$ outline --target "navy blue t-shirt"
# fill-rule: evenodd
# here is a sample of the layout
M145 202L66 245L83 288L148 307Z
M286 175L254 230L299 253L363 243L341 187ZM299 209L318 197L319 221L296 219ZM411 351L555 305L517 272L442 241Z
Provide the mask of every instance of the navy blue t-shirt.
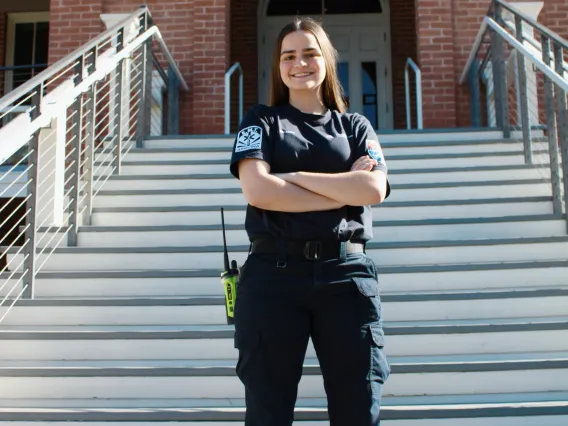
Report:
M387 167L376 133L368 119L358 113L340 113L330 109L324 116L305 113L288 104L283 106L271 107L259 104L251 108L241 123L233 148L230 169L231 174L238 178L238 161L247 158L256 158L266 161L270 166L270 173L287 173L299 171L321 173L338 173L350 171L352 165L358 158L367 155L377 160L378 164L373 170L382 170L386 175ZM272 237L301 240L344 241L364 243L373 238L371 206L349 206L327 211L303 212L282 212L266 210L247 205L245 228L250 240L261 237ZM390 186L387 182L387 197L390 192Z

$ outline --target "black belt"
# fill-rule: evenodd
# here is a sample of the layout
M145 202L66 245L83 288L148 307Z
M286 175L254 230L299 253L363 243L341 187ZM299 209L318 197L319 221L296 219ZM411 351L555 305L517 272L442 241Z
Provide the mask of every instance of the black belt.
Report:
M345 254L357 253L361 253L365 252L365 245L360 243L333 241L318 241L267 239L256 239L252 241L251 249L251 253L278 254L284 254L303 258L310 260L330 259L341 258L342 243L345 247Z

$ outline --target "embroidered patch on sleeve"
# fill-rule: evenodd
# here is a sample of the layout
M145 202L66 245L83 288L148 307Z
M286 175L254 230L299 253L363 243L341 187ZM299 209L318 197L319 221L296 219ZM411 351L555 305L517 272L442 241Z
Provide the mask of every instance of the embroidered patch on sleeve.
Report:
M374 140L367 139L366 142L366 149L369 156L374 159L378 162L380 163L384 162L384 158L382 150L378 141Z
M261 149L262 139L262 128L258 126L250 126L243 129L238 133L237 138L237 143L235 148L235 152L239 152L251 150L256 150Z

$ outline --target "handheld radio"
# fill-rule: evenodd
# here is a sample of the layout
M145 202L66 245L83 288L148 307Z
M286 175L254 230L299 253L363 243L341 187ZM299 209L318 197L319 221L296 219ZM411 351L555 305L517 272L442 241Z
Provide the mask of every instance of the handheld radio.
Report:
M224 217L224 211L221 207L222 229L223 233L224 255L224 271L221 275L221 282L224 288L227 324L234 324L234 310L237 293L237 285L239 277L239 272L236 260L229 262L229 259L226 241Z

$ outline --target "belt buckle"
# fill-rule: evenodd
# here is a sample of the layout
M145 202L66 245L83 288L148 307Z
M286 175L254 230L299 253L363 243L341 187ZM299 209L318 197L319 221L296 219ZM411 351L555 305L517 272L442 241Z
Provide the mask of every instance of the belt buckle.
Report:
M307 241L304 247L304 255L306 259L311 260L316 260L320 258L322 245L320 241Z

